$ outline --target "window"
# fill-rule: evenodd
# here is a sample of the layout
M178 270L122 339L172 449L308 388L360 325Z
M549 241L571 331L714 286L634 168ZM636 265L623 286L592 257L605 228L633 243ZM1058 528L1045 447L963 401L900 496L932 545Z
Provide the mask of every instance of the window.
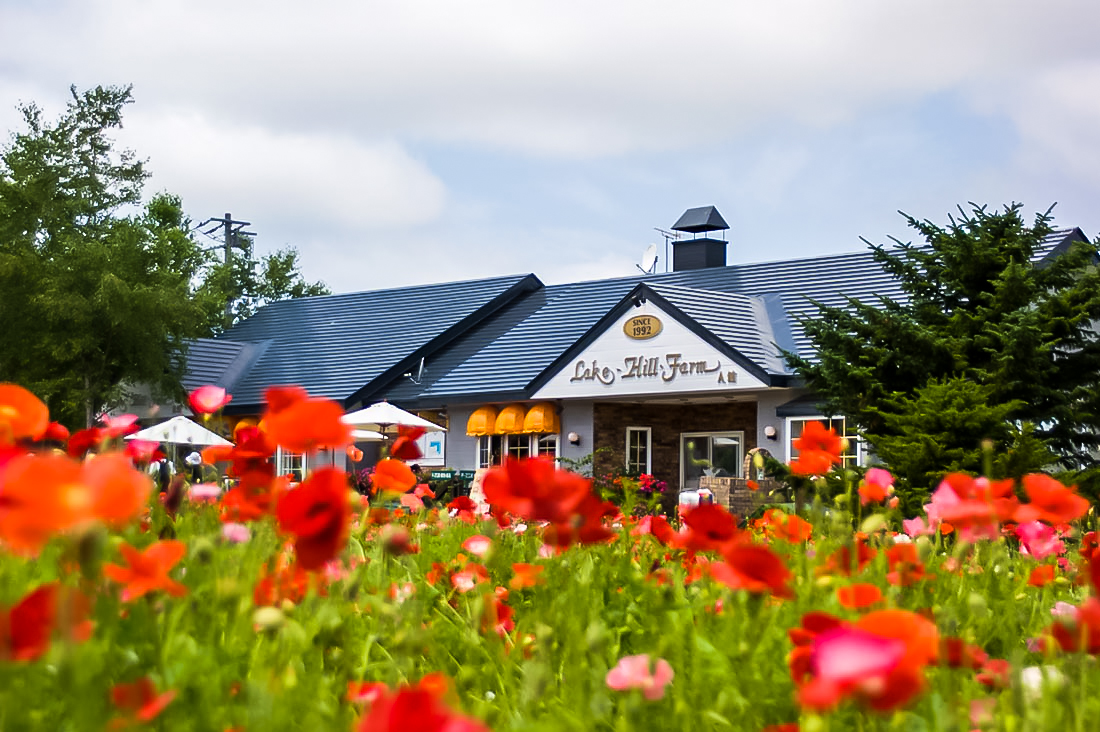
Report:
M478 441L478 450L477 467L482 468L500 465L503 455L516 460L533 456L548 457L555 460L558 455L559 439L557 434L512 434L502 435L479 436Z
M651 428L645 427L626 427L626 451L625 468L628 474L632 475L651 474L651 459L652 437Z
M276 475L292 475L291 481L301 483L304 479L305 467L306 468L304 455L300 453L293 453L279 448L276 457Z
M522 459L531 456L531 435L523 434L512 434L506 436L506 453L510 459Z
M504 453L504 440L503 436L497 435L485 435L478 438L478 460L477 464L479 468L483 468L492 467L500 464Z
M536 454L541 457L547 457L553 459L558 458L558 450L559 440L557 434L545 434L543 435L534 435L533 438L537 441L536 450Z
M849 432L846 425L846 419L842 417L825 418L821 417L796 417L798 418L788 418L787 462L798 457L798 451L794 445L794 440L800 437L806 424L812 421L816 421L828 428L832 428L839 435L847 440L847 447L841 456L843 466L861 466L863 462L863 455L862 444L857 434Z
M699 486L699 478L704 476L723 477L742 477L743 445L743 432L731 432L699 433L682 433L681 438L681 485L684 490L696 490Z

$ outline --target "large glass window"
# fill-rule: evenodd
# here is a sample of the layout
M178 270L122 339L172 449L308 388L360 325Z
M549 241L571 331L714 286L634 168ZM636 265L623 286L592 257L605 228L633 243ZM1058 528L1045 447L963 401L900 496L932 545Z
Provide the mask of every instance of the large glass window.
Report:
M627 472L632 475L651 474L651 456L652 438L651 428L645 427L626 427L626 454L625 467Z
M827 428L831 428L840 436L847 439L847 447L841 456L844 466L859 466L863 464L863 457L862 443L857 434L848 431L846 419L842 417L797 417L788 419L787 462L799 457L793 442L801 436L806 424L815 421L820 423Z
M502 457L506 456L513 459L520 459L533 456L548 457L554 459L558 457L559 437L555 434L513 434L503 435L479 436L478 441L478 468L492 467L501 464Z
M743 445L743 432L731 432L699 433L682 433L681 438L681 485L684 490L696 490L699 486L699 478L704 476L723 477L742 477Z

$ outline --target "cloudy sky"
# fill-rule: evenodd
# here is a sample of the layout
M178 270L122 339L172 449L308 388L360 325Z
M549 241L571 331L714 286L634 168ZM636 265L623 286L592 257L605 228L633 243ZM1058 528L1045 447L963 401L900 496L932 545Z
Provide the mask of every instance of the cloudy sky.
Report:
M730 224L730 261L761 261L848 251L909 234L897 210L942 223L957 204L1022 202L1029 216L1055 203L1056 224L1100 234L1100 43L1100 4L1087 0L767 0L552 0L262 0L0 0L0 131L19 129L18 102L36 102L53 118L65 107L69 86L133 85L134 98L118 140L147 160L153 175L147 190L176 192L195 221L229 212L251 223L261 252L293 244L303 254L304 274L338 292L533 271L548 283L630 274L648 243L665 244L653 227L669 228L686 208L715 204Z

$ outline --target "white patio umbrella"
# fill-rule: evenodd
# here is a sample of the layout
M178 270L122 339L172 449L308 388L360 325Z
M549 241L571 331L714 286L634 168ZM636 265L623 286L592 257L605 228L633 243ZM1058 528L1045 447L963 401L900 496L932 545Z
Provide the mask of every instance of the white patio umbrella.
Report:
M379 402L363 409L345 415L341 418L345 423L358 427L364 427L384 432L387 427L396 425L401 426L423 427L432 432L447 431L442 427L386 402Z
M160 424L142 430L126 437L127 440L143 440L171 444L201 446L224 445L233 445L229 441L184 416L176 416Z
M353 429L351 433L353 438L357 441L380 441L384 439L384 435L381 433L376 431L360 429Z

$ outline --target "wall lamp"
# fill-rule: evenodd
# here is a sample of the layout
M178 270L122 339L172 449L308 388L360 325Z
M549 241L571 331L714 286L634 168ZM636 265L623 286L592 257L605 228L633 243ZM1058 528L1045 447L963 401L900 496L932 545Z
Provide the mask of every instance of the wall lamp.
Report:
M764 434L767 439L774 441L778 439L778 435L777 431L774 426L768 425L764 427Z
M579 445L581 441L581 437L578 433L574 432L570 432L567 436L567 441L572 445Z

